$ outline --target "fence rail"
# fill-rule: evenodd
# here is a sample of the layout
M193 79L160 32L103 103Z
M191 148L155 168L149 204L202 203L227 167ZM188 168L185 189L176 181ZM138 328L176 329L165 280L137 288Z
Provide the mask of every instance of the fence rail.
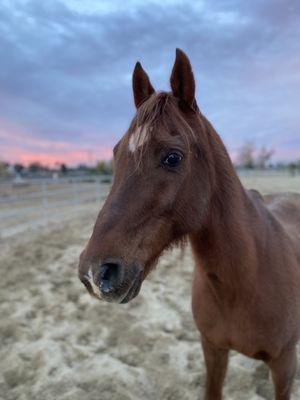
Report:
M300 176L300 170L298 169L248 169L238 168L237 171L238 175L242 177L268 177L266 178L275 177L291 177Z
M81 177L70 177L55 179L32 179L24 181L0 183L0 237L8 236L17 232L21 232L29 227L46 226L52 221L66 219L72 216L74 212L78 212L88 205L95 205L100 204L107 195L110 185L111 178L107 176L85 176ZM238 173L242 180L245 178L272 178L282 178L286 181L299 179L300 175L300 171L276 170L248 170L238 169Z
M52 221L66 219L80 208L92 203L96 205L101 203L106 196L110 185L110 178L101 176L94 177L88 177L52 180L50 179L22 181L0 184L0 236L5 237L25 230L29 227L46 226Z

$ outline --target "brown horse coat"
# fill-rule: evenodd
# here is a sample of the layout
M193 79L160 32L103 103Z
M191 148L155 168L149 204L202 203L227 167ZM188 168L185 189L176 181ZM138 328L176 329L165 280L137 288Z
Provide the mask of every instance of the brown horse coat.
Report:
M220 138L211 125L199 111L195 98L195 83L189 59L178 49L171 77L171 93L155 93L147 75L138 62L133 73L133 89L137 113L126 133L114 149L115 177L111 191L97 219L92 236L81 256L78 275L92 295L108 301L128 302L137 295L143 281L155 264L156 260L167 247L188 237L193 251L195 263L192 297L193 316L201 335L207 371L205 400L220 400L228 359L228 350L234 349L247 356L265 361L271 369L275 386L276 400L289 400L296 367L296 343L299 338L300 318L300 196L295 194L271 195L263 197L256 191L248 191L243 188Z

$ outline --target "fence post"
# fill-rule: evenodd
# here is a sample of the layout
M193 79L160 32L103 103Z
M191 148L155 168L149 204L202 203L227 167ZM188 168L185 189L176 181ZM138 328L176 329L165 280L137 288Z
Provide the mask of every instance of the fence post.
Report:
M95 180L96 186L96 200L98 200L100 204L101 198L101 185L100 178L96 178L96 182Z
M74 205L78 205L80 202L79 194L78 189L78 184L76 180L73 180L73 203Z
M47 225L48 225L48 186L46 182L44 181L42 184L43 202L43 216L44 224Z

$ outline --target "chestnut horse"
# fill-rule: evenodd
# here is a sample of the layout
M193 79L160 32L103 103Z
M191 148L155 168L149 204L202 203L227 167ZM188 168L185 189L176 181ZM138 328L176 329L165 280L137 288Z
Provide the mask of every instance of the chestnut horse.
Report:
M163 251L170 246L188 238L192 248L195 264L192 294L192 309L195 322L201 334L207 373L205 400L220 400L228 361L228 351L233 349L251 358L263 360L271 369L277 400L289 400L296 367L296 344L299 336L300 318L300 195L261 196L258 192L244 189L237 175L222 141L212 126L199 110L195 98L195 82L189 59L181 50L177 50L175 63L171 75L171 92L155 92L140 63L136 64L133 74L133 92L137 112L128 130L114 149L115 176L111 190L96 221L92 235L80 258L79 276L91 294L102 300L126 303L138 294L142 284Z

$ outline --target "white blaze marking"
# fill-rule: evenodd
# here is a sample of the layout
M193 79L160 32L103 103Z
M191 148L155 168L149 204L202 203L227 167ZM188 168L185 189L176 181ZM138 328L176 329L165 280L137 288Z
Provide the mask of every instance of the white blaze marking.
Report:
M90 267L87 275L84 276L88 279L88 280L90 284L95 295L100 298L102 297L101 294L99 287L94 283L92 269L91 271L91 267Z
M136 151L138 147L142 146L146 140L147 138L148 129L148 125L146 124L142 125L144 126L139 126L131 135L129 141L129 149L132 153Z

